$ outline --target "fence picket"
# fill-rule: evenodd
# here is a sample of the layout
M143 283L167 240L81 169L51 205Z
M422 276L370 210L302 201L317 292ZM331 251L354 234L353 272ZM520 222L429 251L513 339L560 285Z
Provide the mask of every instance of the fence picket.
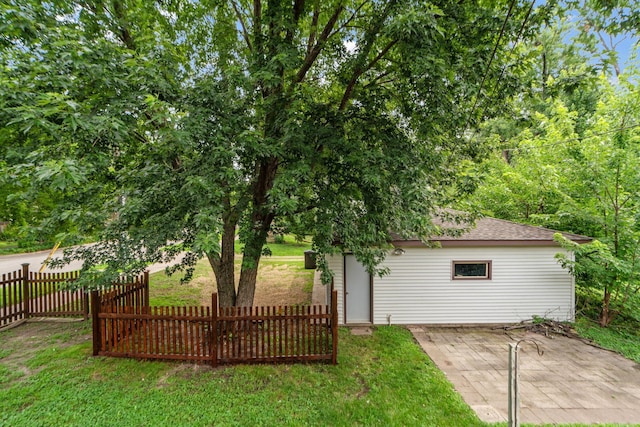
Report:
M170 307L122 306L121 302L141 303L148 301L148 287L142 292L131 292L133 285L119 286L112 292L96 293L102 300L99 311L94 318L101 326L96 338L101 339L99 354L110 356L207 362L215 366L220 363L252 363L325 360L335 362L335 348L337 344L337 330L332 323L338 318L328 307L317 306L217 307L217 295L212 295L212 307Z

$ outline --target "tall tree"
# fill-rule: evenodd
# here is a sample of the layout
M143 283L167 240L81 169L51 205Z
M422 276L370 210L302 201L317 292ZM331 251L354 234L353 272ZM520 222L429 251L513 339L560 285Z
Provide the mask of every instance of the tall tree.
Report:
M73 218L83 229L106 227L101 244L77 250L73 256L85 258L85 271L99 264L108 266L101 276L106 279L122 270L137 271L148 262L174 257L182 249L188 252L177 267L189 269L204 254L215 272L222 305L252 305L257 271L268 232L277 218L292 218L314 235L313 248L321 255L349 249L373 271L385 254L389 230L426 237L434 232L430 216L459 197L459 167L483 151L469 134L481 118L495 113L495 108L476 108L490 93L488 82L502 81L501 93L517 88L517 76L525 66L510 47L533 31L536 19L530 19L528 3L434 1L426 3L407 0L256 1L144 1L140 0L68 1L4 3L2 11L7 32L2 45L3 68L0 77L8 89L3 92L5 112L1 125L16 129L32 148L29 167L42 187L66 172L71 190L64 195L57 218ZM235 280L234 244L237 232L244 247L237 288Z

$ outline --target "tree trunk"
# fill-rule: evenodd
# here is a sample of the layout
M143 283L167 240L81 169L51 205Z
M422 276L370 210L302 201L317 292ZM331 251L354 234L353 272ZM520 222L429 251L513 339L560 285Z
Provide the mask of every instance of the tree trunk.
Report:
M610 311L610 307L611 291L605 287L604 293L603 304L600 316L600 320L599 322L601 327L607 327L610 323L612 319Z
M215 254L207 253L207 257L216 277L219 305L222 307L236 306L237 297L235 285L234 262L234 248L236 223L232 220L225 220L224 228L223 232L221 254Z
M245 243L243 258L238 289L238 293L236 301L236 306L253 306L258 268L264 244L265 244L272 217L270 215L261 226L260 231L257 231L251 239Z
M236 301L236 305L240 307L248 307L253 306L256 284L259 259L252 262L257 266L241 270L241 274L238 289L238 293Z

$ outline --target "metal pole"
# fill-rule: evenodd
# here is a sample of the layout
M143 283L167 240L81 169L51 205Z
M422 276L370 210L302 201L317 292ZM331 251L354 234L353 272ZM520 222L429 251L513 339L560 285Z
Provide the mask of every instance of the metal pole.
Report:
M40 270L39 268L39 273L42 273L47 266L48 261L50 260L59 247L61 245L62 241L60 241L56 243L45 260L42 264Z
M519 406L519 366L518 345L516 344L514 352L514 410L513 427L520 427Z
M514 371L515 355L517 351L516 344L510 343L509 346L508 373L508 427L515 427L515 413L516 400L515 402Z
M540 348L538 344L535 340L527 339L523 339L514 344L510 342L509 347L509 352L508 379L509 383L508 392L508 427L520 427L519 408L519 365L518 348L520 344L527 341L535 345L539 356L543 356L544 352Z

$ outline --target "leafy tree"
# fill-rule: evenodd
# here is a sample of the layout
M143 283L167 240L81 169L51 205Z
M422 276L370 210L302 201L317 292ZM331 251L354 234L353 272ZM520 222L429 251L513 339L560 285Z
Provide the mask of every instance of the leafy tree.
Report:
M600 319L601 326L607 326L625 307L631 297L640 291L640 282L637 277L640 245L640 138L638 127L640 116L639 89L637 85L626 80L625 76L620 76L620 85L616 88L610 87L604 80L602 85L607 87L592 122L592 127L586 135L592 142L583 146L571 175L574 181L570 202L563 206L564 217L574 217L588 227L587 231L607 244L613 260L601 251L597 252L601 260L600 267L606 270L608 280L586 281L587 286L598 286L604 294Z
M150 262L174 257L180 250L188 251L177 268L189 268L204 254L215 272L222 305L252 305L257 270L267 235L277 221L286 219L314 235L313 247L320 255L349 249L372 270L384 256L388 230L427 237L435 231L430 219L437 207L447 206L470 186L459 184L459 167L484 152L467 131L498 109L474 107L491 93L485 82L501 81L504 95L518 87L518 76L526 66L509 47L535 30L535 17L527 21L528 4L496 2L332 1L144 1L140 0L68 1L3 3L2 80L3 127L11 128L29 152L29 162L19 166L34 172L32 182L41 188L58 181L62 192L56 220L73 220L80 231L100 229L106 224L101 244L78 250L73 256L85 258L85 270L102 263L108 267L101 277L108 280L123 269L136 272ZM237 233L245 248L236 289L233 244ZM13 138L4 137L2 144L14 144Z
M587 126L579 133L578 112L569 110L558 100L550 117L540 114L535 116L535 126L523 132L511 141L519 147L511 155L509 164L497 155L483 166L489 180L472 198L475 205L484 212L505 218L534 223L561 230L583 234L599 239L595 244L582 246L560 239L564 248L575 252L575 260L561 255L560 262L576 275L579 285L598 290L602 295L602 305L599 321L605 327L620 313L624 311L640 290L638 275L640 233L640 100L638 83L621 74L615 87L604 75L599 82L599 99L594 113L581 121Z

